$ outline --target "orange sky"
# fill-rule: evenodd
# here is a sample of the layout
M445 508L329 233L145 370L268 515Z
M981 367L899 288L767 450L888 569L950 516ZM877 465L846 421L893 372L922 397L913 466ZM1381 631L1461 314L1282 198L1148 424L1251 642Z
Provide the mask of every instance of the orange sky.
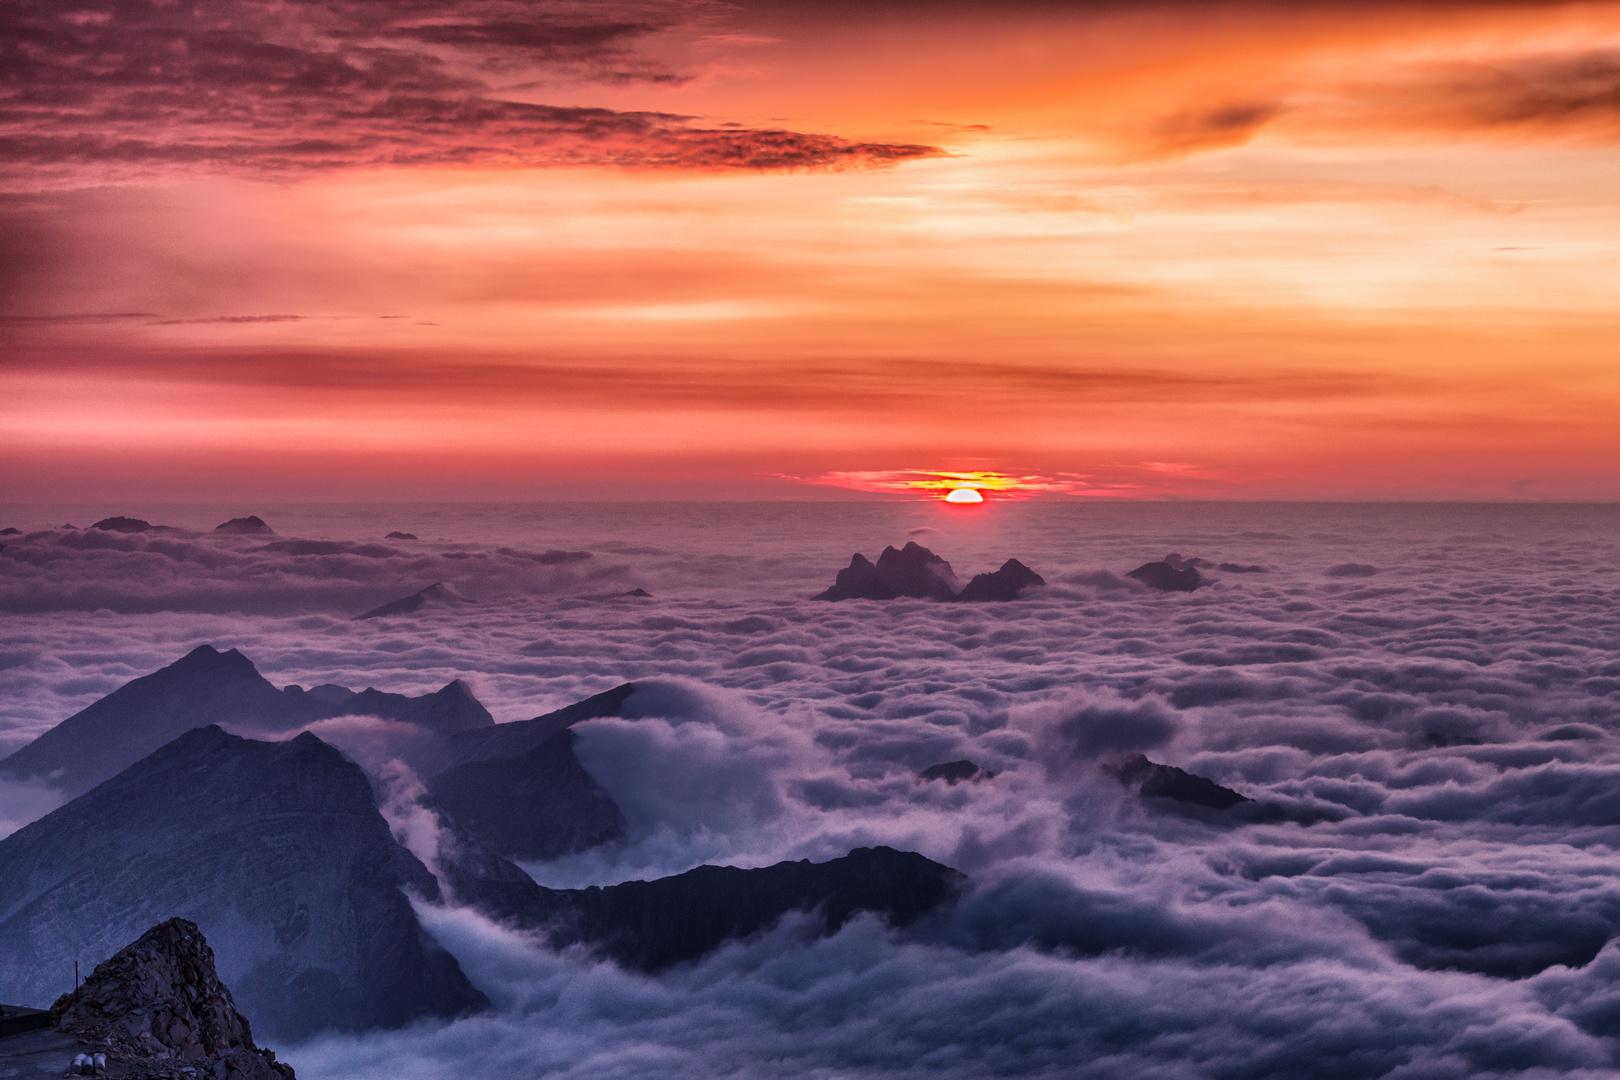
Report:
M1 498L819 497L875 487L858 478L900 470L988 470L1025 477L1045 497L1620 499L1620 195L1620 5L965 5L743 4L548 5L424 0L409 23L361 27L343 3L321 8L331 25L290 25L238 1L198 9L262 35L271 59L172 60L172 43L209 26L120 25L30 2L1 31L30 63L8 90L40 100L0 133L11 153L0 200Z

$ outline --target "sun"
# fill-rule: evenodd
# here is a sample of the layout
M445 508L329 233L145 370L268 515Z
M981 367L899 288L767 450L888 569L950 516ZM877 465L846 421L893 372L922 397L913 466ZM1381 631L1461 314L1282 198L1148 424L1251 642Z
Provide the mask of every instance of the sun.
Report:
M953 489L946 497L944 501L955 504L976 504L984 502L983 496L977 490L967 487Z

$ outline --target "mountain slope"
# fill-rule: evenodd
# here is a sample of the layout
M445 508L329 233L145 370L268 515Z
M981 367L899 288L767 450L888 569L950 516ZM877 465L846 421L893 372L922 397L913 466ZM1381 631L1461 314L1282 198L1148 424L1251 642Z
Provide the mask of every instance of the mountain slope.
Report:
M177 916L196 922L215 947L221 976L234 988L237 1001L263 1031L297 1039L327 1028L350 1030L404 1024L418 1017L455 1015L488 1004L449 955L422 930L402 889L437 898L439 886L427 869L393 839L362 769L310 734L275 744L242 739L211 726L190 731L95 789L0 842L0 978L0 1000L48 1002L70 986L72 962L94 965L155 923Z

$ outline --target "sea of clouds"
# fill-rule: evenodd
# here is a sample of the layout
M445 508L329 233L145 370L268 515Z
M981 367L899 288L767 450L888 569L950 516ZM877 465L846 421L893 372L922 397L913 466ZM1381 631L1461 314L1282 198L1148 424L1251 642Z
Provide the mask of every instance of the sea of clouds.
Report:
M202 642L241 649L276 685L328 683L417 694L463 677L500 721L528 718L629 680L641 685L626 716L578 725L580 759L627 813L626 844L528 868L542 884L566 887L664 875L710 861L750 867L880 843L921 852L970 876L960 905L902 935L864 918L819 941L798 920L656 978L628 973L575 952L555 954L462 908L422 908L423 918L497 1006L474 1018L282 1048L304 1077L865 1077L869 1076L1342 1077L1612 1076L1620 1059L1620 715L1620 508L1552 506L939 505L884 503L713 506L19 507L0 555L0 754ZM1017 556L1050 584L1012 604L812 602L850 557L910 538L948 558L962 580ZM1222 813L1147 806L1108 775L1110 765L1133 752L1207 776L1265 804ZM1224 574L1193 594L1157 594L1122 575L1169 552L1267 569ZM0 833L52 808L48 789L0 785ZM406 615L358 621L351 616L438 581L452 596ZM965 756L999 775L983 783L918 783L918 769ZM131 513L176 530L124 536L49 527ZM212 537L211 525L249 510L266 517L278 537Z

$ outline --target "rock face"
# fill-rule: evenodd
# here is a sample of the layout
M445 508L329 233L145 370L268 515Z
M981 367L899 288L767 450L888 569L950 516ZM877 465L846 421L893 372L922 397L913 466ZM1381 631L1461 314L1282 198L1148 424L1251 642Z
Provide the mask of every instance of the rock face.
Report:
M190 729L214 723L228 723L235 729L261 734L285 732L322 719L345 715L378 715L446 733L493 725L493 718L458 680L434 694L413 698L369 689L357 694L343 687L327 686L309 692L293 685L279 691L258 673L251 661L235 650L222 652L204 644L170 666L132 681L59 724L0 762L0 772L20 777L41 776L73 796L87 791Z
M1044 579L1016 559L1009 559L994 573L976 575L955 599L965 602L1000 601L1010 601L1016 599L1024 588L1031 586L1045 585Z
M892 926L905 926L956 897L963 875L914 853L879 847L855 849L847 856L824 863L784 862L758 869L705 866L668 878L577 890L539 890L539 898L517 921L544 930L554 948L581 943L626 967L653 973L700 957L727 940L744 938L772 927L789 912L814 912L819 932L833 933L858 912L876 912Z
M231 993L217 976L214 954L195 923L175 917L150 929L98 966L77 991L63 994L52 1007L52 1019L62 1031L79 1036L84 1045L104 1048L111 1062L130 1064L150 1060L174 1060L208 1075L240 1074L243 1080L296 1080L292 1067L275 1062L274 1052L256 1048L247 1019L237 1012Z
M928 782L943 780L952 785L962 781L971 781L976 782L994 778L997 774L981 767L969 760L963 760L933 765L921 771L918 775L919 781Z
M502 856L526 860L547 859L584 850L623 837L627 823L620 809L579 763L573 749L575 737L569 726L587 719L618 715L635 686L626 684L565 708L530 720L477 729L452 737L439 770L426 781L431 796L458 824Z
M354 621L358 621L381 617L414 613L426 605L431 606L456 603L460 599L439 583L434 583L416 593L382 605L354 617Z
M218 533L238 535L275 535L273 530L261 519L255 515L231 519L215 527L214 532Z
M1169 592L1192 592L1204 583L1197 569L1190 566L1180 570L1164 561L1146 563L1125 575L1157 590Z
M1222 810L1252 801L1238 792L1220 785L1204 777L1189 773L1179 768L1152 762L1144 756L1138 755L1126 761L1117 774L1122 783L1137 790L1143 796L1169 798L1180 802Z
M192 730L95 789L0 841L0 983L0 1000L50 1000L65 988L64 963L107 957L153 924L179 915L201 927L217 951L220 973L235 989L237 1002L270 1034L295 1040L329 1028L348 1030L402 1025L422 1016L454 1016L488 1004L455 962L419 925L403 889L436 900L440 889L433 875L393 838L363 771L307 732L286 742L255 742L209 727Z

